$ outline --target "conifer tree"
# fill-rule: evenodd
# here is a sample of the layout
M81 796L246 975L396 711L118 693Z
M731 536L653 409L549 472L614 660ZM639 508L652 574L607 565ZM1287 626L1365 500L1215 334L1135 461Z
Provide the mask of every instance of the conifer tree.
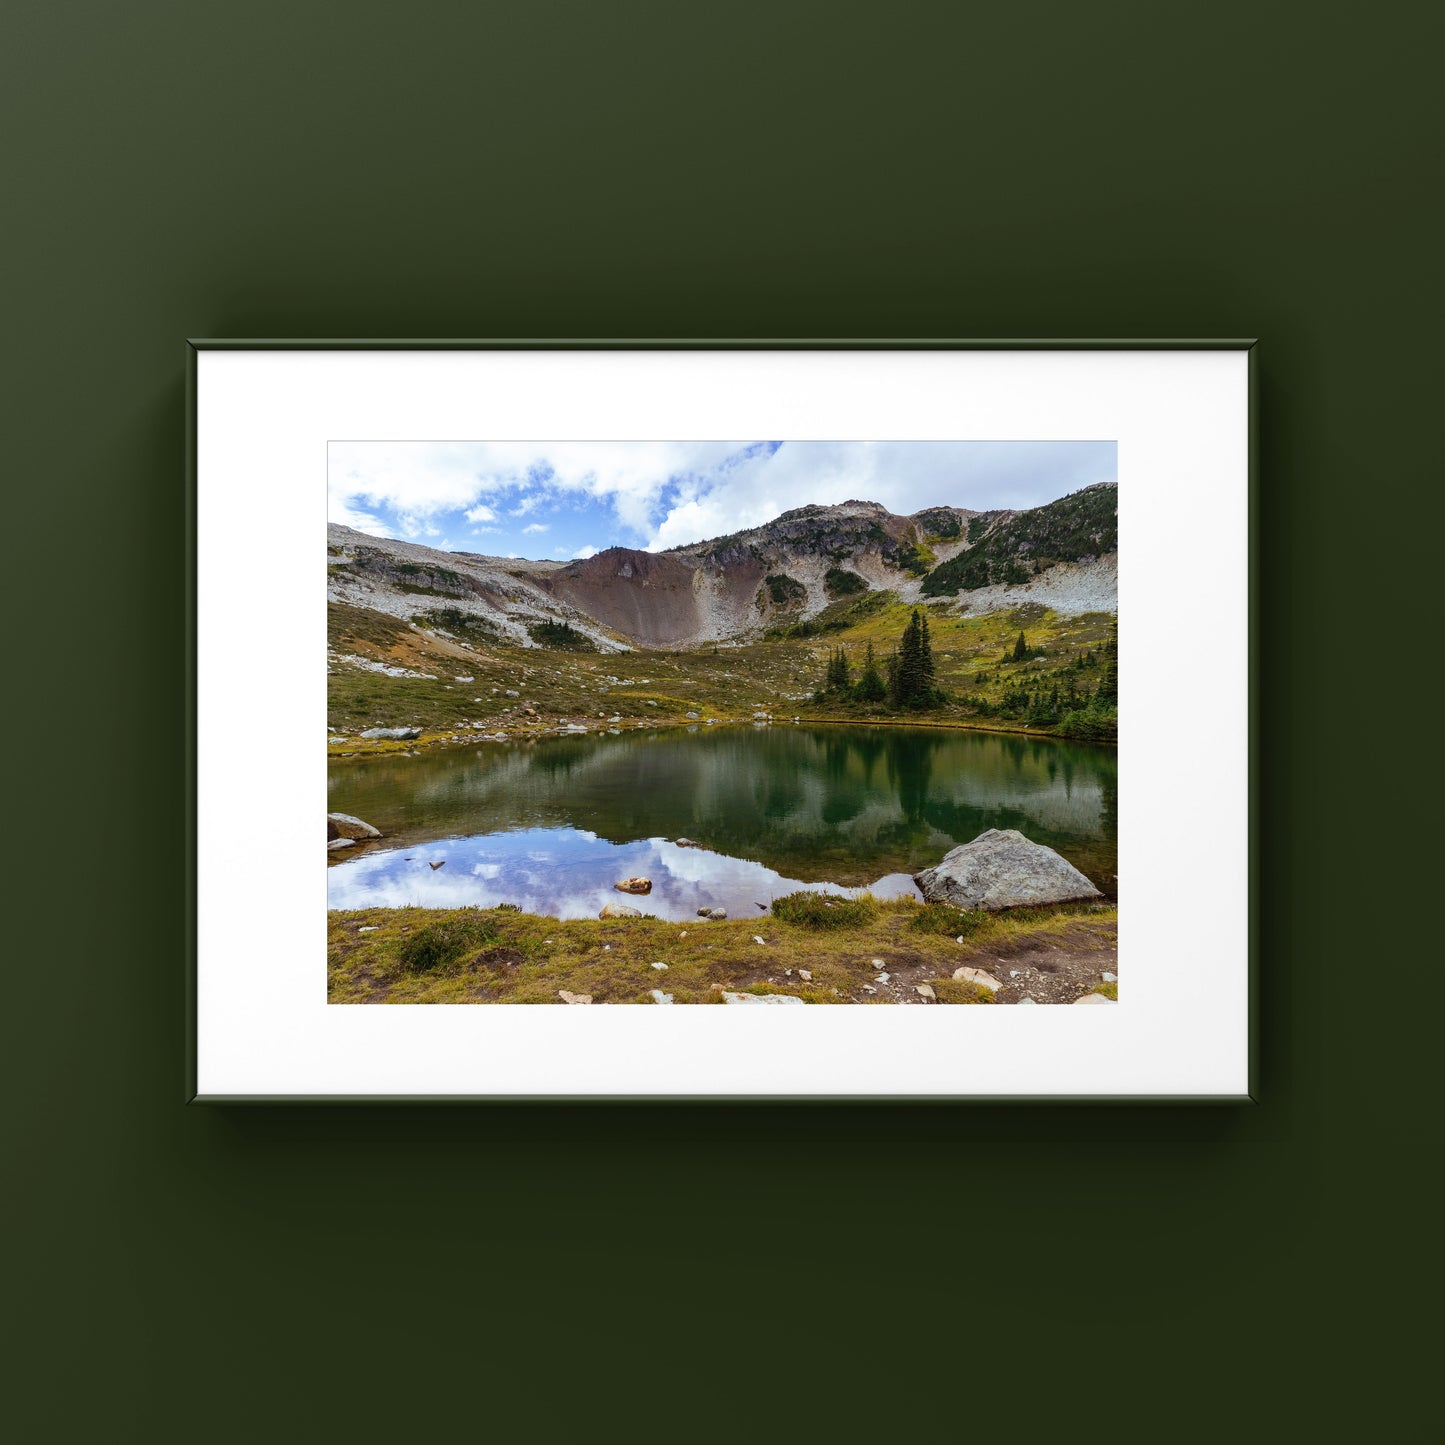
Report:
M1012 657L1015 662L1027 660L1029 653L1025 633L1021 631L1014 647Z
M864 664L854 691L855 697L864 702L879 702L888 695L888 688L879 670L876 660L873 644L869 641L866 647Z
M825 675L825 691L837 693L847 692L851 682L851 668L844 648L840 646L835 650L831 651Z

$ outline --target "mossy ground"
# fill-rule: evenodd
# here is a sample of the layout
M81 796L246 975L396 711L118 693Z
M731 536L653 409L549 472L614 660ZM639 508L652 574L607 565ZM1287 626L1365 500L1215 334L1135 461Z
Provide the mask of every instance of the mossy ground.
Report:
M958 613L952 601L927 604L938 685L955 699L934 711L900 715L884 706L814 700L831 649L842 644L857 667L870 641L880 658L895 646L912 609L889 592L837 603L839 630L806 637L777 636L740 646L605 654L517 646L445 635L376 612L333 604L330 611L330 644L335 651L435 675L429 678L393 678L337 662L328 677L329 724L347 739L347 752L399 751L417 744L358 741L354 734L374 726L423 728L422 744L447 741L456 733L505 730L511 738L554 731L562 718L624 730L686 723L689 711L724 722L749 719L756 710L807 721L913 722L1048 734L1051 729L981 715L961 699L976 695L995 705L1020 680L1047 688L1072 678L1081 689L1098 685L1098 669L1078 665L1108 641L1114 618L1101 612L1066 618L1035 604L978 617ZM1020 630L1043 655L1015 664L1010 655Z
M784 992L814 1004L925 1002L915 986L928 982L941 1003L992 1003L986 991L951 979L959 966L991 967L996 956L1032 946L1092 948L1114 939L1116 911L1095 905L1075 905L978 917L964 938L914 927L926 910L914 900L869 901L865 919L838 930L768 916L719 922L641 919L560 921L505 908L486 910L377 909L329 913L328 996L331 1003L561 1003L560 991L591 995L595 1004L652 1003L651 990L662 989L678 1004L722 1002L721 991Z

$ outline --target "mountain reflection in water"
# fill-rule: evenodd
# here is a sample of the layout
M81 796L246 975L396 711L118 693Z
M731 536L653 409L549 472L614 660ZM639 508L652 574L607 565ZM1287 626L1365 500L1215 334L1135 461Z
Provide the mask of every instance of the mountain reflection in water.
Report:
M990 827L1013 828L1065 855L1111 897L1115 893L1117 766L1113 750L1012 736L917 728L781 727L592 735L398 757L330 762L329 808L366 818L388 836L329 866L330 907L516 903L528 911L567 917L593 916L607 902L629 903L664 918L692 917L699 906L725 906L733 918L758 914L757 905L803 885L913 892L909 876ZM613 881L638 874L654 879L651 895L630 898L612 890ZM702 848L676 847L678 837L694 838Z

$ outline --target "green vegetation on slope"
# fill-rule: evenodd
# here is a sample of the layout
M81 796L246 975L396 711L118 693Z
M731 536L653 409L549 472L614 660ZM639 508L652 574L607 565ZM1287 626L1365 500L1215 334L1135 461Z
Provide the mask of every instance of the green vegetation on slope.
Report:
M923 581L922 590L925 596L944 596L996 584L1021 584L1057 561L1075 561L1117 550L1117 488L1103 485L1086 488L1056 501L1006 518L993 514L972 518L969 527L970 548L936 567Z
M524 648L489 639L480 629L426 629L374 611L333 604L328 613L333 650L431 676L390 677L337 660L330 669L328 722L345 735L375 726L416 726L443 737L478 724L516 736L557 725L564 718L626 729L687 721L689 711L720 720L749 719L758 708L791 718L869 721L925 716L929 721L1063 734L1084 741L1110 741L1117 719L1117 664L1112 651L1114 618L1102 613L1063 618L1036 604L984 616L959 615L947 601L918 608L927 622L935 686L946 698L924 714L900 709L890 700L885 678L881 696L859 691L871 645L880 675L915 611L890 592L872 592L829 605L819 626L800 623L744 645L602 655L550 647ZM848 661L850 691L819 692L819 680L839 647ZM1020 632L1026 632L1028 658L1013 659ZM432 622L454 621L445 609L427 615Z
M787 574L769 574L764 580L768 595L774 606L783 607L794 605L805 600L807 595L806 586Z

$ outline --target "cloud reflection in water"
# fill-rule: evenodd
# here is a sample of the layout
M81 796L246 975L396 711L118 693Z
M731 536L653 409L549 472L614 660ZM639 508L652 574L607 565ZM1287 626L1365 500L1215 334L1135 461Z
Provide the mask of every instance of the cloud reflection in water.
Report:
M557 827L447 839L395 849L372 849L327 869L330 909L417 906L440 908L515 904L527 912L566 918L594 917L609 902L627 904L664 919L693 919L700 907L724 907L733 919L759 915L757 905L801 888L843 895L853 891L830 883L804 883L784 876L758 862L653 838L619 845L578 829ZM871 886L881 896L918 896L908 874L889 874ZM642 897L623 894L613 888L615 881L640 874L653 880L652 892ZM445 868L432 870L431 863L445 860Z

